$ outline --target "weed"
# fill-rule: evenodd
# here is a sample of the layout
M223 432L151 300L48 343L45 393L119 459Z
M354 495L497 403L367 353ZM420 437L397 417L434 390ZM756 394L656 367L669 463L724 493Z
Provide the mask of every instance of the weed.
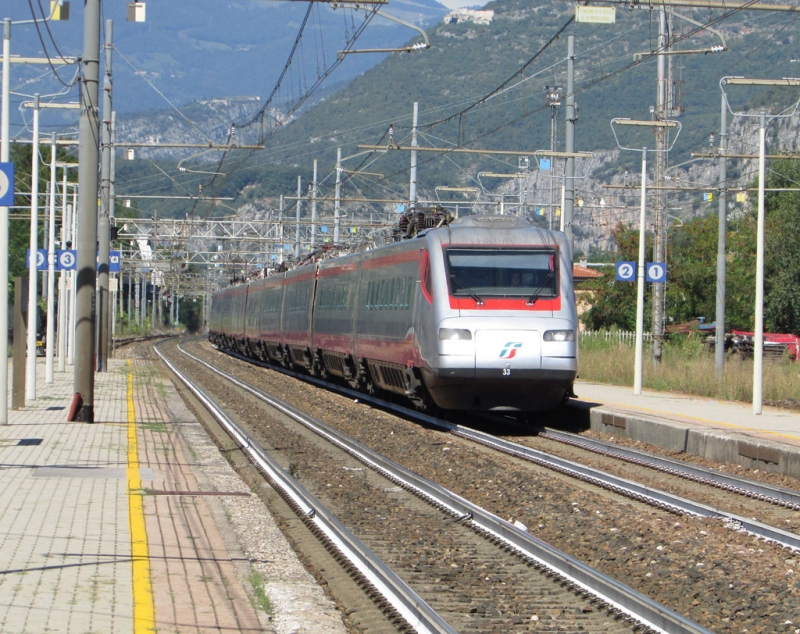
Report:
M655 366L649 362L650 348L645 345L642 378L643 386L650 389L679 392L726 400L748 402L752 399L753 361L732 356L725 357L724 378L721 382L716 377L714 356L706 349L699 337L688 336L673 339L664 343L661 365ZM579 377L584 380L595 381L619 385L633 385L635 352L634 346L600 337L581 338L579 366ZM779 401L787 399L800 399L800 365L786 357L767 361L763 364L763 396L765 401Z
M269 598L266 594L264 587L264 578L259 572L253 569L250 576L250 580L258 607L271 618L273 615L273 607Z

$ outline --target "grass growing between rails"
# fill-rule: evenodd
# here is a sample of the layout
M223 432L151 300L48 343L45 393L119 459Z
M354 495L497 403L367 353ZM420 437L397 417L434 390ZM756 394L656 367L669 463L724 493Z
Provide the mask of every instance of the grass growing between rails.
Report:
M661 366L657 368L653 366L650 347L646 341L643 354L642 384L645 389L679 392L724 400L752 402L753 359L742 360L735 356L726 356L723 382L716 379L714 354L703 345L699 337L690 335L674 338L664 343ZM617 338L582 337L580 342L579 379L632 387L634 380L635 346L631 343L619 343ZM765 359L763 365L763 399L765 403L785 407L800 408L800 363L786 357L778 359Z

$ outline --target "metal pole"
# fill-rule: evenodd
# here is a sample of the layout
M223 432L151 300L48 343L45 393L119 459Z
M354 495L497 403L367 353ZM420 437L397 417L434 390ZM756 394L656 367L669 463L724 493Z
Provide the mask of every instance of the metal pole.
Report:
M51 385L54 381L55 329L55 260L56 256L55 249L55 228L56 224L55 215L56 179L56 135L52 133L51 144L50 187L49 212L48 263L47 300L46 359L46 383Z
M417 165L418 161L417 156L417 150L411 150L410 180L409 195L409 203L410 211L414 211L417 204ZM418 125L418 102L414 102L413 107L412 130L412 135L411 146L415 149L418 145L417 131Z
M98 95L100 39L100 0L84 0L84 29L81 92L81 113L79 131L79 192L77 248L77 285L75 338L77 351L74 375L74 392L81 395L82 405L76 417L76 421L94 423L94 382L95 314L94 305L96 277L97 209L98 174Z
M279 198L278 228L278 233L279 251L277 264L281 265L284 261L285 246L283 241L284 239L284 196L282 193ZM335 235L338 239L338 234Z
M133 272L132 269L128 276L128 284L127 307L127 323L128 333L130 333L131 329L133 315L132 292L133 294L134 279Z
M114 222L116 204L115 183L115 174L116 156L115 145L116 123L116 113L112 110L111 115L110 164L109 196L110 224ZM112 333L111 331L112 342L116 341L117 329L117 319L120 319L120 327L121 329L122 309L122 253L120 249L120 270L118 275L116 275L118 282L113 302L114 306L114 314L112 318ZM117 299L120 303L117 309ZM112 357L113 355L113 344L112 346Z
M757 243L755 315L754 350L753 401L753 413L759 416L762 412L763 349L763 330L764 268L764 240L765 229L764 222L765 168L765 145L766 113L762 111L760 115L759 144L759 179L758 202Z
M652 289L653 302L652 311L652 362L655 368L662 362L662 339L664 296L664 283L655 283ZM655 226L654 231L654 262L665 262L665 242L666 212L665 193L657 188L654 195ZM667 94L666 55L659 55L657 61L657 100L655 116L657 121L666 121ZM655 130L655 185L659 187L663 185L667 159L666 144L667 128L659 126ZM659 15L659 51L668 51L666 10L662 8Z
M574 36L569 35L568 40L566 103L565 114L566 118L565 135L565 152L574 153L574 133L576 121L574 86L574 62L575 58L574 45ZM574 180L575 158L566 158L565 173L565 190L564 203L562 207L562 220L565 233L568 239L570 250L569 258L571 262L574 251L574 235L572 226L574 203Z
M61 270L59 276L58 326L58 371L64 373L66 364L67 312L66 271ZM62 220L61 225L61 235L60 240L62 249L66 249L68 225L67 206L67 169L65 166L62 171L61 205L62 207L61 216Z
M142 275L142 299L141 303L142 313L142 328L145 329L147 328L147 320L148 312L147 308L148 294L148 280L147 278L148 274L143 272Z
M36 400L36 344L38 320L37 315L37 284L38 280L37 259L38 243L39 155L39 97L37 93L34 97L33 131L31 169L31 201L30 205L31 213L30 224L29 247L30 254L28 284L28 319L27 342L26 382L26 400Z
M103 85L103 103L101 177L101 207L97 229L98 237L98 288L97 293L98 309L97 329L98 341L96 372L106 372L109 347L109 270L110 226L109 219L111 214L110 199L111 159L112 68L113 30L113 21L109 19L105 23L105 71Z
M642 153L641 192L640 212L639 245L637 273L637 301L636 324L635 363L634 390L634 395L640 395L642 391L642 368L643 346L644 306L645 264L645 227L646 195L646 162L647 148L643 147Z
M301 207L301 195L302 191L301 186L301 176L298 174L297 185L296 217L295 246L295 258L299 260L301 247L300 246L300 229Z
M77 286L77 271L73 270L69 272L69 286L68 290L69 312L67 332L67 364L74 365L75 334ZM72 242L74 247L76 240L76 230L77 188L74 188L72 197L73 203L67 206L69 220L68 225L69 232L67 240Z
M337 150L336 173L334 207L334 244L339 245L340 229L340 214L341 192L341 175L342 171L341 164L341 149L340 146ZM284 206L281 203L281 212Z
M718 240L717 263L716 302L715 355L715 369L718 380L722 380L724 376L725 336L726 331L725 318L726 276L726 240L727 224L726 220L727 200L727 161L725 157L725 152L727 148L727 105L724 93L721 98L721 129L718 149L720 154L719 165Z
M556 147L557 123L557 105L551 105L551 144L550 146L551 152L555 152ZM550 190L550 203L551 203L548 215L549 221L549 230L553 230L555 203L555 181L551 177L550 182L551 183ZM555 161L553 159L549 159L551 162L551 169L553 169Z
M8 395L6 387L8 383L8 280L9 222L9 210L8 206L1 206L0 211L0 359L4 360L0 365L0 425L8 425ZM9 106L10 98L10 57L11 19L5 18L3 28L2 92L0 110L0 162L9 162L10 142ZM20 359L15 356L14 363L19 363Z
M313 163L313 178L311 192L312 201L311 202L311 231L310 242L311 250L313 251L315 246L316 228L316 206L317 184L317 170L318 162L316 158Z

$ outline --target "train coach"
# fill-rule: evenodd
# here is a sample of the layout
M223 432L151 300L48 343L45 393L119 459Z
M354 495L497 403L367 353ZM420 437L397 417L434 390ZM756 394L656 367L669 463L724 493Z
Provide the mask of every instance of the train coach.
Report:
M570 396L577 371L577 323L569 246L563 233L538 229L524 219L508 216L467 216L441 227L425 230L416 237L360 253L329 259L220 291L213 295L208 336L215 345L283 366L302 369L315 376L342 381L355 388L371 392L381 390L405 396L421 409L433 405L446 410L486 411L491 410L541 411L554 408Z

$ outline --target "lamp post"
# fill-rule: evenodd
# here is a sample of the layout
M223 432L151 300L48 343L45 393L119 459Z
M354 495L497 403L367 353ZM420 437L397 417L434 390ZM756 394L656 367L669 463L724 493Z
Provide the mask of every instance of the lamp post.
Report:
M639 126L659 128L677 127L678 131L671 145L662 149L650 151L668 153L672 148L680 132L681 126L679 122L670 120L656 121L641 121L623 118L616 118L611 121L611 128L618 146L621 150L638 151L642 153L641 185L637 279L636 341L635 345L634 394L639 396L642 391L643 322L644 316L645 253L646 199L646 187L647 147L637 148L623 146L620 142L614 125Z
M733 112L724 87L732 85L771 87L779 86L786 87L800 87L800 78L784 78L779 80L767 79L752 79L740 77L723 77L720 81L720 88L727 107L732 115L759 119L759 169L756 272L753 388L753 413L759 416L762 412L763 398L763 336L764 250L765 231L764 224L764 209L766 140L766 129L767 113L762 110L757 115L744 112ZM791 112L778 115L770 115L770 119L790 118L797 112L800 101L797 101Z

